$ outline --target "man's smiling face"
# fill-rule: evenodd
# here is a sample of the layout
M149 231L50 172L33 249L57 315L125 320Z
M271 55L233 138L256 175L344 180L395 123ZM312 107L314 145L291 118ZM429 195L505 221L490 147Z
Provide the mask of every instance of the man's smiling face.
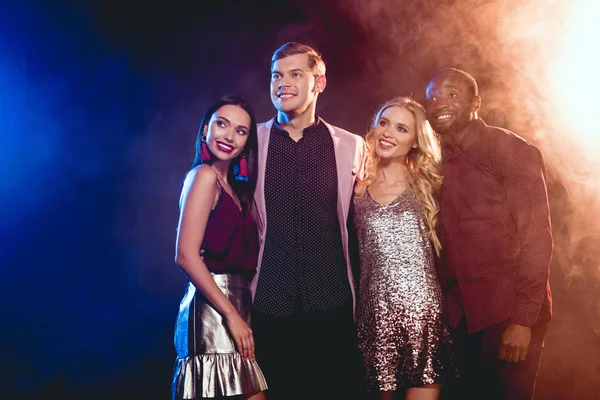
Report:
M298 115L303 113L316 100L321 89L317 86L320 78L315 76L309 65L308 55L304 54L297 54L280 59L275 61L272 66L270 87L271 91L271 99L274 106L279 112Z
M433 129L438 133L442 135L449 134L458 134L465 130L471 120L475 119L475 114L479 107L480 98L472 93L472 90L466 78L452 71L445 71L434 77L429 84L426 91L427 101L425 105L428 120Z

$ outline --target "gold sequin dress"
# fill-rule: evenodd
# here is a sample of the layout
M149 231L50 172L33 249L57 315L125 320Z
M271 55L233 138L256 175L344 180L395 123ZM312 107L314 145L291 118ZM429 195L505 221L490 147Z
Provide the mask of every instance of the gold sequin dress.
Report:
M412 190L407 188L398 198L386 205L378 204L367 191L355 201L355 215L354 220L358 235L361 267L357 318L359 346L364 357L367 381L370 390L391 391L436 383L446 384L449 378L456 376L448 328L442 321L443 297L433 260L432 247L426 233L424 213Z

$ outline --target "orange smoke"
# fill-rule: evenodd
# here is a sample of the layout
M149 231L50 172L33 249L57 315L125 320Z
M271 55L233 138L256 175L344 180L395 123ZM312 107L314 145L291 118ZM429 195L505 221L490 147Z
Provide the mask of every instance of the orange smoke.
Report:
M570 127L577 142L587 156L587 161L598 165L600 145L600 131L598 121L600 110L596 101L600 88L600 80L596 76L600 70L600 54L598 50L600 38L600 8L597 0L583 0L571 3L568 11L565 16L566 23L564 35L557 41L560 51L559 56L550 67L552 79L550 85L555 96L554 101L559 112L562 124ZM599 175L596 175L596 183Z

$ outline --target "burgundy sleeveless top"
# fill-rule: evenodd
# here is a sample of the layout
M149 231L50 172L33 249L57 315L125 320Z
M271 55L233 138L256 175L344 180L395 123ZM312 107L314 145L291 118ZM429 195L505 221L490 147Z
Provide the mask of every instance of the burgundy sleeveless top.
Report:
M201 248L204 252L203 259L209 270L214 273L225 273L240 274L251 276L256 272L259 248L258 230L250 212L243 215L229 194L221 187L219 200L209 216Z

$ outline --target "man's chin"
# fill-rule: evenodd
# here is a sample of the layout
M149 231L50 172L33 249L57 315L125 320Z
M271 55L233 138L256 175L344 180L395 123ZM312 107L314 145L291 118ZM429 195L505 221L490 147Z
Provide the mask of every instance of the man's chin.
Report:
M282 106L278 104L278 105L275 106L276 110L279 112L287 114L293 114L297 111L296 110L294 107L290 106Z
M438 134L442 135L447 134L452 131L452 124L430 124L433 130Z

